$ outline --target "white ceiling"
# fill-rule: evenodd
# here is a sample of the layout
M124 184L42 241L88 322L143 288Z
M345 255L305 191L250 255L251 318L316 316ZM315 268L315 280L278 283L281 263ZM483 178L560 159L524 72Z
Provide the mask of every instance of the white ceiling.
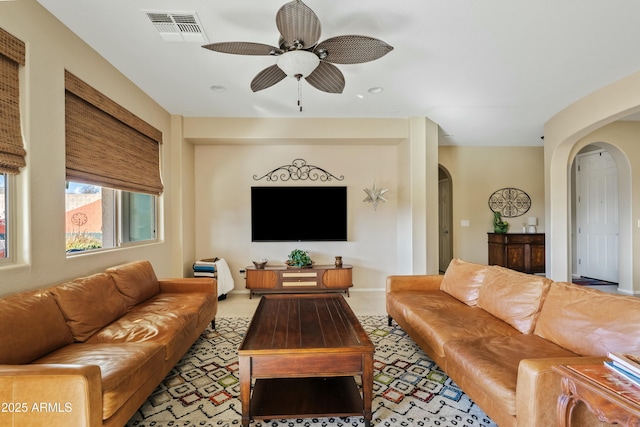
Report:
M201 48L201 43L164 42L143 11L194 12L199 16L209 41L249 41L278 46L278 34L274 16L286 0L113 0L37 0L48 10L173 115L193 116L242 117L375 117L385 118L425 116L439 124L445 137L440 144L465 145L542 145L543 123L569 104L603 86L640 70L640 0L385 0L304 1L318 16L322 25L322 40L338 35L355 34L379 38L395 48L380 60L358 65L338 65L347 80L343 94L326 94L302 82L303 113L297 110L298 83L291 77L261 92L253 93L249 85L256 73L275 63L275 57L226 55ZM383 87L381 94L368 93L371 87ZM225 86L223 93L210 90L213 85Z

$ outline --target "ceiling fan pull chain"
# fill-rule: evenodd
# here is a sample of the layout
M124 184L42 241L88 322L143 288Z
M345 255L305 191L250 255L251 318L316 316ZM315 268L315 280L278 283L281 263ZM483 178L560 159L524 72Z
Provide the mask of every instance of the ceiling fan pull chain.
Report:
M295 75L298 85L298 101L299 111L302 112L301 93L301 79L302 75L300 74Z

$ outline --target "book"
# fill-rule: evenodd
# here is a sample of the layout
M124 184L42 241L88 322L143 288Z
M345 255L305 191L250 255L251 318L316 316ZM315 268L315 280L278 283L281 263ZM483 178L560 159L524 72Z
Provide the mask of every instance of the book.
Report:
M605 361L604 364L608 367L614 372L624 377L638 387L640 387L640 377L617 365L611 361Z
M217 258L213 258L203 259L195 262L195 264L210 265L215 265L215 263L220 259L216 257Z
M616 352L609 352L608 356L616 366L619 366L637 376L640 376L640 355L636 355L628 353Z
M194 277L208 277L217 278L217 273L213 272L208 272L194 271Z
M612 392L628 399L636 404L640 404L640 388L636 386L625 377L613 371L606 364L601 363L596 365L567 365L568 368L581 375L593 381Z
M193 264L193 270L196 271L212 272L216 271L216 268L213 266L206 266Z

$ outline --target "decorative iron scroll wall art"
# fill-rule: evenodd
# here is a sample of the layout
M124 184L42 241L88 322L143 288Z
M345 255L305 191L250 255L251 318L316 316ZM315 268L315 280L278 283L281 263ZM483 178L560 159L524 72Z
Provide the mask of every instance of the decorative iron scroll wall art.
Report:
M256 175L252 176L254 180L260 180L265 178L269 181L290 181L302 181L306 180L315 181L330 181L334 179L341 181L345 178L342 176L338 177L317 166L308 164L304 159L294 159L290 165L283 165L267 173L260 177Z
M531 200L527 193L517 188L504 188L494 192L489 198L488 205L493 212L499 212L504 217L517 217L525 214L531 208Z

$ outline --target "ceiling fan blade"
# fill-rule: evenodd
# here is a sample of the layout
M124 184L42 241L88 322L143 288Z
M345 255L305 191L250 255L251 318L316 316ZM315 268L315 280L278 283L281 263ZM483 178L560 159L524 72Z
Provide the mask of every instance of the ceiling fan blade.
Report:
M320 62L319 66L308 76L306 77L306 81L314 87L319 90L330 93L342 93L345 86L345 81L344 76L340 70L335 66L326 62Z
M251 88L253 92L256 92L265 89L274 85L284 79L286 75L277 65L273 65L261 71L255 76L251 83Z
M276 18L276 25L283 38L288 46L295 46L294 41L302 42L302 47L306 49L310 48L318 42L321 32L321 25L318 17L311 9L300 0L294 0L282 6L277 13Z
M276 47L260 43L246 42L221 42L219 43L215 43L204 45L201 47L211 50L223 53L242 55L269 55L274 51L278 50Z
M324 49L328 55L323 60L333 63L340 64L357 64L372 61L380 58L393 50L393 47L381 40L367 36L349 35L344 35L327 39L327 40L320 42L314 50L316 52Z

